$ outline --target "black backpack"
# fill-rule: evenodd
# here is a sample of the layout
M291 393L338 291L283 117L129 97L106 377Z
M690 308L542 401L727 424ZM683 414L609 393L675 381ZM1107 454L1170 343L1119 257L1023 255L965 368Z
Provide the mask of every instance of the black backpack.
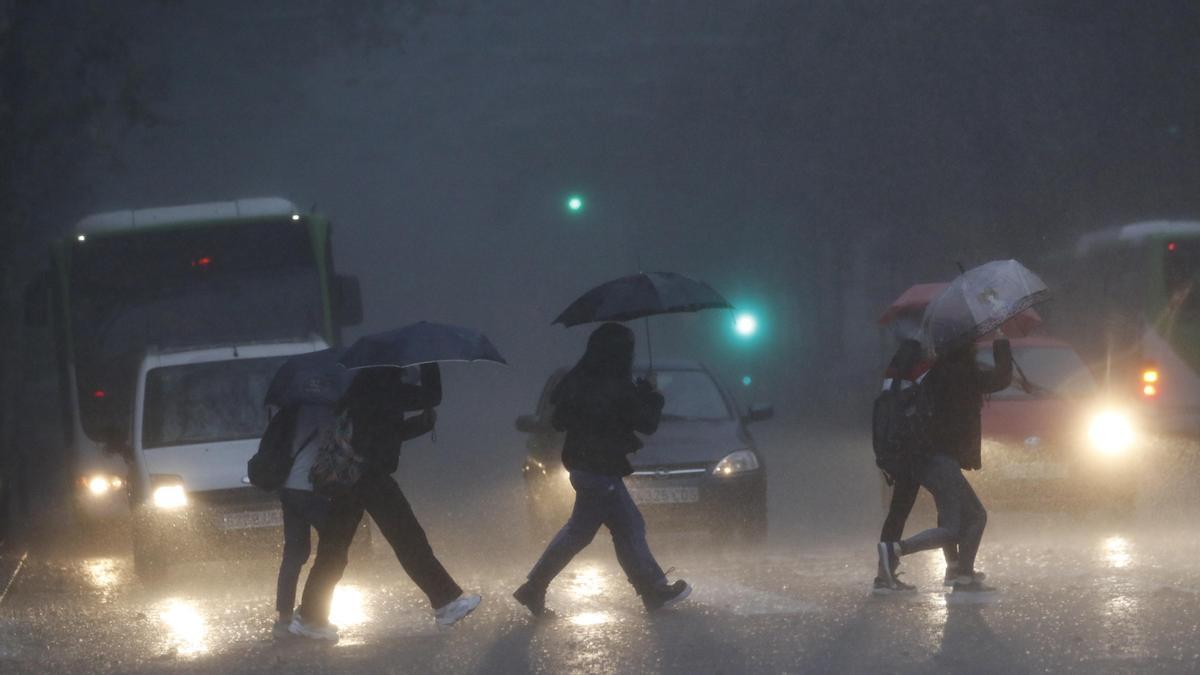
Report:
M296 456L315 436L315 430L294 454L292 448L299 406L293 405L282 409L271 418L261 438L257 453L247 462L247 477L252 485L268 491L278 490L286 483Z
M930 446L930 432L933 410L929 387L922 381L914 382L904 388L901 378L893 378L890 388L884 390L876 397L873 408L873 448L877 465L887 476L889 484L912 469L913 457L925 454Z

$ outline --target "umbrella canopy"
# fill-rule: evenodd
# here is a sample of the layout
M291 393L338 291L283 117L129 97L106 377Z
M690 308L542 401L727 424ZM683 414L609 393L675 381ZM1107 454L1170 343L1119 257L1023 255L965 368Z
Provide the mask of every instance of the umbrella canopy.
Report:
M293 356L282 364L271 381L264 401L265 405L283 407L293 404L334 404L343 395L353 376L337 362L343 351L332 348Z
M341 356L340 363L348 369L375 367L405 367L435 362L454 361L468 362L479 361L489 361L501 364L507 363L489 339L480 332L468 328L422 321L397 329L360 338Z
M732 309L732 305L706 283L679 274L667 272L644 272L609 281L586 292L565 309L553 322L569 327L599 321L626 321L662 314L694 312L706 309Z
M887 309L878 320L879 326L887 326L908 320L915 316L918 324L927 306L947 289L949 282L915 284L905 290ZM1021 312L1001 325L1001 330L1010 337L1027 337L1036 328L1042 324L1042 318L1033 307Z
M924 344L936 352L955 341L965 339L973 340L993 331L1014 317L1049 297L1049 290L1039 277L1015 260L991 261L965 272L948 285L946 289L928 304L922 320L921 337Z

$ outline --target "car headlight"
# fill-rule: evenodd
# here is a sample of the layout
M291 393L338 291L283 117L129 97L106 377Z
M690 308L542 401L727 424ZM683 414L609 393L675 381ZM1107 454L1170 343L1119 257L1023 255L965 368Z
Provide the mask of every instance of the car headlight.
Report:
M85 488L92 497L99 498L103 497L111 491L120 490L124 484L122 477L103 474L97 474L83 477L80 480L81 486Z
M756 454L750 450L738 450L724 457L717 465L713 472L716 476L729 476L758 469L760 465Z
M162 509L176 509L181 508L187 505L188 499L186 493L182 484L174 483L176 484L165 484L155 487L152 494L152 501L155 507Z
M1126 414L1110 410L1101 412L1093 416L1089 424L1088 433L1089 442L1096 451L1108 455L1116 455L1123 454L1132 446L1135 439L1135 433L1131 420Z

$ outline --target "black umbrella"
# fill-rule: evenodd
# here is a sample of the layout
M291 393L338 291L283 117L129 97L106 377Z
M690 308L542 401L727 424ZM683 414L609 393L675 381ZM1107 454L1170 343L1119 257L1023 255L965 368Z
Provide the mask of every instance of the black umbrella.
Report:
M345 351L339 361L347 369L375 367L406 367L428 363L450 361L489 361L501 364L507 363L489 339L480 332L468 328L422 321L405 327L361 338Z
M265 399L265 404L280 407L300 403L333 405L342 396L353 376L338 362L343 350L332 348L293 356L283 363L277 371L270 384Z
M567 327L602 321L626 321L663 314L695 312L706 309L732 309L732 305L716 291L704 282L671 272L643 272L606 282L586 292L565 309L554 321ZM647 321L647 347L652 365L652 350L650 345L649 326Z

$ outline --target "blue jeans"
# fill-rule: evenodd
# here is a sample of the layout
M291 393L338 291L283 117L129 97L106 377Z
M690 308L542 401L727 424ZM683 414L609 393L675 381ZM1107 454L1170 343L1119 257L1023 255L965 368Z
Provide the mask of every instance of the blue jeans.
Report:
M288 615L294 610L297 585L301 571L310 556L311 548L311 529L315 528L320 532L325 528L329 517L329 500L308 491L285 488L279 491L283 514L284 544L281 565L278 573L276 610Z
M932 495L936 505L938 526L919 533L900 543L904 554L956 545L958 549L958 571L962 574L973 573L975 560L987 521L987 513L978 497L963 474L957 460L944 454L935 454L928 458L917 474L921 486L926 488Z
M581 471L571 471L570 482L576 493L573 511L568 521L551 542L527 577L532 584L544 588L591 542L602 524L611 532L618 561L630 582L639 594L644 594L656 587L666 585L665 574L654 558L647 544L644 519L631 497L621 477L608 476Z

